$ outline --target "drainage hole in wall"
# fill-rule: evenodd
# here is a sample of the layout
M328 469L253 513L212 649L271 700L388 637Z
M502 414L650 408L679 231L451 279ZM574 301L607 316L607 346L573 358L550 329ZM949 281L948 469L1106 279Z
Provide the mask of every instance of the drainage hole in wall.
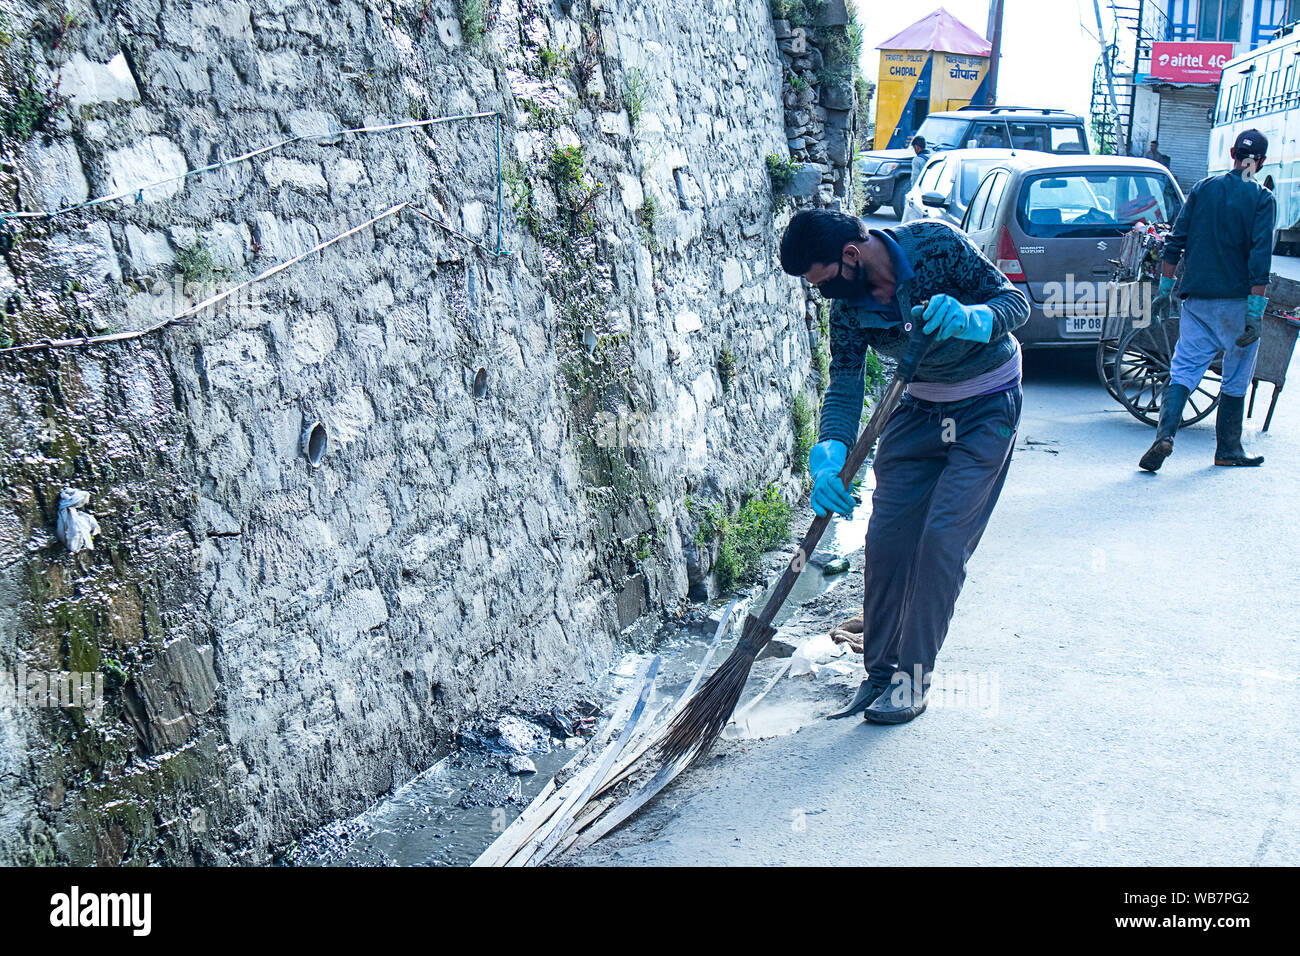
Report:
M311 467L316 469L320 466L327 449L328 440L327 431L321 422L315 421L304 430L302 438L302 451Z

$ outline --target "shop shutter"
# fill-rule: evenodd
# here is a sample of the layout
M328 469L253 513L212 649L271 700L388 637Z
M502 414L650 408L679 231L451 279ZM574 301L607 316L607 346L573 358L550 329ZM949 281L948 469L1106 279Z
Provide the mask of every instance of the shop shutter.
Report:
M1217 87L1164 88L1160 93L1157 139L1160 151L1170 157L1171 172L1185 192L1208 174L1208 148L1212 123L1207 117L1207 111L1214 107L1217 96Z

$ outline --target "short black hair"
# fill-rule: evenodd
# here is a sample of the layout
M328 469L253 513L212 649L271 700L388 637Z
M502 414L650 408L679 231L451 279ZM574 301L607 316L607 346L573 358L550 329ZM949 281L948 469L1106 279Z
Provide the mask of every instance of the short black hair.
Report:
M923 136L919 136L914 137L911 144L913 146L920 146L923 150L926 146L926 141Z
M844 246L848 243L865 239L868 234L865 225L861 220L843 213L822 209L800 211L792 218L782 237L779 252L782 269L789 275L804 276L814 263L827 264L840 261Z

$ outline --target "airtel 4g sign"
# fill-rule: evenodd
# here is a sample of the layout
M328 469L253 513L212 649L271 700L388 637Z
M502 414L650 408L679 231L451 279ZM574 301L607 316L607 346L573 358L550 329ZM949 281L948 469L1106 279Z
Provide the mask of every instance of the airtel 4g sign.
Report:
M1150 78L1177 82L1215 84L1220 83L1222 68L1233 57L1233 44L1226 42L1178 42L1161 41L1152 43Z

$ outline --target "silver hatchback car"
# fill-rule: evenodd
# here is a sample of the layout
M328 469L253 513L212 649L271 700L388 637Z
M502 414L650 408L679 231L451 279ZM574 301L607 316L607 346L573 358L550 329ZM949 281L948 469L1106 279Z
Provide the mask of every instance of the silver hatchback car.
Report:
M1133 310L1136 304L1110 295L1109 287L1122 237L1141 221L1151 225L1174 222L1184 202L1183 193L1166 167L1142 158L1091 155L1068 157L1039 153L1023 153L994 165L985 175L967 208L960 227L1030 300L1031 318L1015 333L1024 346L1095 346L1113 308Z
M969 203L984 175L994 166L1017 155L1015 150L995 148L949 150L936 155L927 162L916 182L912 184L905 198L901 219L903 223L925 218L937 218L959 227Z

